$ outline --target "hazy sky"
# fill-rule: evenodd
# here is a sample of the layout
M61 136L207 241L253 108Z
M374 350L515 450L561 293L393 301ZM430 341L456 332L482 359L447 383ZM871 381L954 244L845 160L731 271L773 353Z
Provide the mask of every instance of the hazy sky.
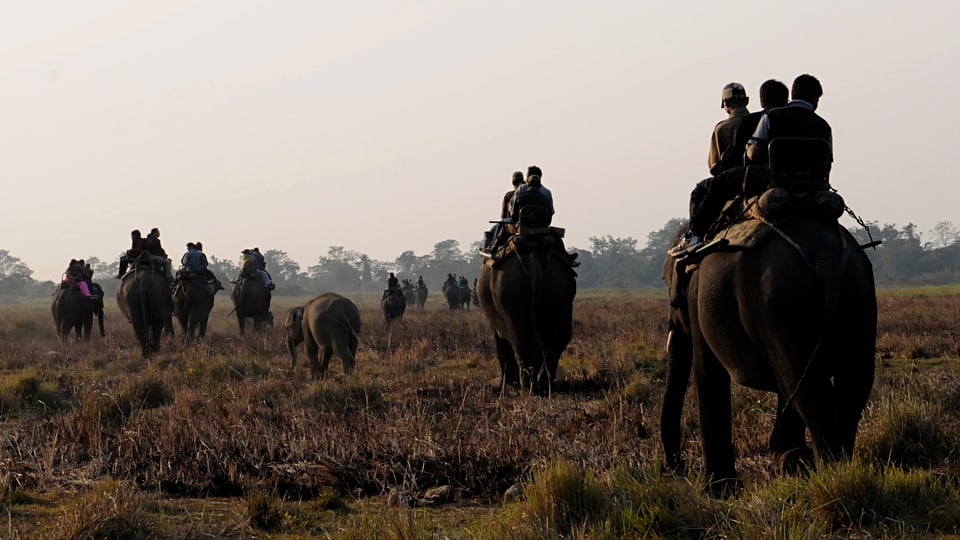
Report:
M497 215L512 172L538 163L556 202L555 225L567 228L567 245L589 249L591 236L635 237L642 248L649 232L686 213L689 191L707 173L706 158L711 127L724 117L719 93L726 82L740 81L758 108L757 88L768 77L790 84L798 73L814 73L825 87L819 111L833 126L836 159L831 182L864 220L915 225L924 233L944 219L960 225L956 151L960 57L960 2L812 1L791 4L770 2L372 1L45 1L7 2L0 11L0 169L6 209L0 213L0 246L30 266L36 279L58 279L70 258L94 256L111 261L128 246L130 229L160 227L166 250L177 260L187 241L202 240L208 254L235 260L244 246L284 250L306 270L334 244L391 262L406 248L427 255L438 241L453 238L466 249Z

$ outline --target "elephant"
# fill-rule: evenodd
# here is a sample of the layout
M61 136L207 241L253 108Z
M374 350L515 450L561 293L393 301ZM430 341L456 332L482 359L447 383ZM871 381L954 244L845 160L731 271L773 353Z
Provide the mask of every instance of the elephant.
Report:
M239 333L243 337L245 328L245 318L253 318L255 331L261 331L268 325L272 326L272 315L269 310L272 297L271 290L264 286L259 276L243 274L238 281L233 283L231 290L231 297L234 307L234 311L238 321Z
M681 450L681 419L684 398L691 369L698 403L704 467L712 490L726 494L739 488L732 437L731 383L778 394L777 416L768 447L785 471L803 470L820 462L852 457L858 426L873 385L877 318L876 297L871 263L851 234L834 219L798 214L777 222L746 221L731 227L717 250L706 250L680 261L668 254L664 266L664 277L670 291L671 306L668 323L666 387L661 409L661 440L668 465L677 470L685 468ZM806 446L806 429L813 443L813 451Z
M550 393L561 355L572 337L573 315L573 303L576 293L576 274L561 251L553 233L516 234L510 241L512 246L505 255L495 260L487 258L482 267L476 284L480 305L493 330L496 351L502 374L502 384L528 389L537 395L546 395Z
M58 338L63 342L68 338L71 330L75 330L77 340L89 341L93 322L93 316L97 316L100 337L105 337L103 302L103 291L99 284L90 283L91 298L83 296L78 285L68 281L63 281L54 293L51 309L57 331Z
M146 357L158 351L162 333L165 327L170 324L173 309L170 286L164 274L164 269L146 257L134 260L132 269L125 273L117 290L116 297L119 309L133 326L137 338L140 344L142 357Z
M404 279L401 288L403 292L404 300L407 305L411 305L415 304L416 300L416 294L414 286L410 281L411 280Z
M477 290L475 285L474 287L470 292L470 300L472 304L475 308L480 306L479 301Z
M390 323L396 320L400 320L405 312L406 304L405 297L401 289L386 289L381 300L381 306L386 322Z
M325 293L309 301L305 306L293 308L288 313L284 324L288 334L287 345L292 363L292 369L296 370L296 348L298 344L305 341L306 353L310 361L311 373L313 377L321 377L325 374L331 357L334 352L340 357L345 375L351 374L355 366L361 322L358 308L352 301L336 293ZM322 350L322 360L318 357Z
M188 345L195 339L205 337L209 315L214 305L214 299L219 287L215 284L207 282L195 273L182 271L177 273L177 284L172 295L173 313L183 330L183 342Z
M454 284L444 284L442 291L450 310L460 309L461 305L461 298L460 289Z
M422 311L425 307L426 301L428 294L428 289L425 283L421 283L415 286L416 302L417 309Z

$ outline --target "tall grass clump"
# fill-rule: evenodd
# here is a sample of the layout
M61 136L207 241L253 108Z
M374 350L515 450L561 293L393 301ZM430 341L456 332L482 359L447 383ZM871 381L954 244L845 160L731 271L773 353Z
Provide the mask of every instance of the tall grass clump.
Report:
M92 491L66 504L64 513L57 525L54 537L74 540L101 539L136 539L159 538L160 534L149 514L148 501L134 488L124 483L111 480L106 480L97 484Z
M946 532L955 533L960 525L960 494L955 487L928 471L902 469L895 467L876 468L854 461L833 464L812 475L806 495L811 515L825 522L833 532L849 534L863 531L883 535L891 534L911 536L921 533Z
M531 482L526 488L525 510L534 529L545 534L555 534L565 536L582 528L604 520L610 503L604 486L593 472L584 470L581 466L565 460L560 460L541 468L533 473Z
M604 535L616 538L649 537L680 538L701 538L718 519L719 505L705 495L705 482L700 478L686 479L674 477L655 467L648 470L632 471L622 468L614 469L610 474L609 488L612 505L608 518L604 525Z
M948 420L938 406L922 400L912 395L883 397L879 403L876 424L861 437L860 452L875 464L891 463L902 467L931 467L939 465L958 452L955 435L947 429Z
M38 407L56 411L69 407L69 401L61 395L55 384L42 382L39 376L31 371L26 371L0 380L0 415L8 414L24 407L34 409Z

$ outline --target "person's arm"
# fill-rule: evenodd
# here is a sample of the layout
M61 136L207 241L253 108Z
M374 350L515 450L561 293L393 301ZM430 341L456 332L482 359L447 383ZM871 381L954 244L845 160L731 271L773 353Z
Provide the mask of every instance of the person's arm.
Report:
M767 147L769 140L769 134L770 124L768 115L764 114L761 118L753 134L747 142L746 153L747 158L751 163L760 164L766 164L767 160Z
M708 164L708 170L712 171L720 160L721 158L721 150L719 147L719 141L718 124L714 129L711 137L708 155L707 166Z

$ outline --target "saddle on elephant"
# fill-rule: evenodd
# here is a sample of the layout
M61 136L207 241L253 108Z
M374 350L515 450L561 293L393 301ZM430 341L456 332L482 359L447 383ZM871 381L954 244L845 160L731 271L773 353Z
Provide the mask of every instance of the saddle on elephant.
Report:
M550 226L551 217L546 207L538 206L526 206L520 209L517 222L503 221L497 238L494 239L494 245L488 252L481 251L485 258L485 262L497 267L501 261L515 252L518 243L523 244L530 242L537 244L549 242L551 246L551 251L561 256L572 268L580 265L576 259L578 254L567 252L563 239L566 229Z
M176 273L175 279L176 283L174 291L175 292L182 287L184 283L193 282L199 283L206 287L208 291L212 294L219 290L225 289L220 282L207 270L203 273L199 273L186 269L179 269Z
M783 231L783 224L800 217L811 218L838 228L844 248L843 258L849 257L851 250L875 246L877 241L861 247L849 232L839 222L839 218L847 208L843 198L825 183L794 182L778 184L767 168L753 168L761 170L752 175L744 174L743 192L732 200L727 202L719 216L709 228L703 244L685 252L671 253L669 258L675 277L671 282L669 296L671 305L678 306L684 301L689 274L699 267L699 262L710 253L741 251L759 248L770 237L779 236L792 246L808 266L813 266L804 248Z
M497 268L505 261L521 250L540 249L547 250L553 255L573 268L579 266L579 262L575 260L577 254L571 254L566 251L563 241L565 229L557 227L547 227L545 228L533 228L521 229L507 237L504 243L494 248L489 257L485 258L484 264Z

